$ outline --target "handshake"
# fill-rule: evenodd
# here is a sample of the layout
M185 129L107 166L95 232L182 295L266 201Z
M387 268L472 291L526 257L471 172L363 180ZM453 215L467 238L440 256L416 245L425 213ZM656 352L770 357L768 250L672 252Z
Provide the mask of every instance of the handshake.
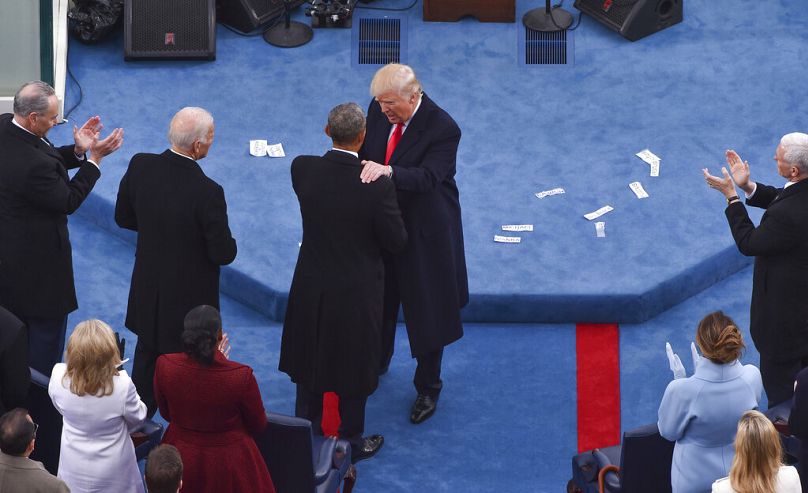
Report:
M672 348L669 342L666 342L666 352L670 369L673 373L674 379L686 378L687 375L680 358L677 354L673 352ZM697 368L701 358L695 345L692 341L690 346L691 350L691 354L693 362L694 370Z

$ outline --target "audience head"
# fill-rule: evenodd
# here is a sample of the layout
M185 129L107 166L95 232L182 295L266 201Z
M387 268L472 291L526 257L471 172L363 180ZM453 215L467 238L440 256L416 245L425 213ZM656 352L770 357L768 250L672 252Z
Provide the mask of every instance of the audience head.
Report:
M780 175L786 178L804 178L808 177L808 134L798 132L794 132L785 135L781 138L780 143L776 150L775 159L777 161L778 171ZM797 176L793 175L797 172Z
M157 446L148 455L145 468L145 481L149 493L176 493L181 488L182 484L183 465L179 451L172 445L165 444Z
M221 334L222 324L219 312L216 308L208 305L203 305L193 308L184 318L184 330L181 336L184 352L198 362L208 365L212 364Z
M37 427L28 414L27 410L20 408L16 408L7 412L0 417L0 451L8 455L27 457L33 450Z
M735 442L735 454L732 464L729 477L732 488L736 491L744 493L755 493L774 492L778 470L781 465L782 449L779 434L769 419L760 412L752 410L743 414L739 421Z
M214 136L214 121L212 116L207 110L197 107L185 107L175 114L170 123L168 137L173 149L189 156L196 160L204 158L207 154L212 144Z
M113 390L113 377L118 374L118 368L121 364L120 354L116 338L112 330L105 322L95 319L82 322L76 326L67 342L67 355L66 359L67 369L65 377L70 379L70 391L78 396L88 395L101 396L110 395Z
M705 316L700 322L697 329L696 340L702 355L714 363L721 364L731 363L739 358L745 346L740 331L733 320L721 311L716 311Z
M329 112L326 133L333 141L335 147L346 148L349 150L358 150L363 144L366 125L365 116L363 110L355 103L342 103L335 107Z
M403 123L411 118L421 99L422 88L412 68L406 65L391 63L379 69L373 77L370 90L371 94L379 103L381 110L392 124Z
M23 84L14 96L13 109L16 122L39 137L44 137L51 128L57 124L58 120L59 106L58 99L53 88L45 82L39 81L33 81Z

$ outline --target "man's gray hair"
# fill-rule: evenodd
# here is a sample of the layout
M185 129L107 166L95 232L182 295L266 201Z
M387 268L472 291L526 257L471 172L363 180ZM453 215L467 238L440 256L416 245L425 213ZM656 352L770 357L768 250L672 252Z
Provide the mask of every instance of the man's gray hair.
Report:
M44 113L48 110L51 96L55 95L54 89L48 84L42 81L37 80L28 82L22 85L15 95L13 102L13 110L14 114L22 117L26 117L32 113Z
M185 107L175 114L171 121L168 136L170 143L175 147L179 149L190 149L196 141L204 143L208 143L208 137L214 123L213 117L207 110L197 107Z
M330 136L335 143L344 144L348 144L353 143L365 128L366 124L365 116L361 107L355 103L350 102L341 104L335 107L329 112L328 119L328 124Z
M797 132L784 135L781 139L780 144L784 150L783 158L787 162L799 168L801 175L808 175L808 134Z
M370 93L374 98L386 93L395 92L400 96L406 98L423 90L413 70L410 66L401 64L391 63L379 69L373 77L370 88Z

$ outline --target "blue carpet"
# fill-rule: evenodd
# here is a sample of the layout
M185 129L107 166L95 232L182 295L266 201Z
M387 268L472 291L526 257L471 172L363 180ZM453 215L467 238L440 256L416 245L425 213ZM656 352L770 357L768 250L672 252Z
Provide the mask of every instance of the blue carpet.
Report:
M379 389L368 401L366 432L385 434L386 445L376 458L360 464L356 492L427 492L494 491L509 493L562 491L570 474L570 459L576 452L575 326L571 324L549 325L521 324L467 324L465 337L446 349L443 377L446 385L435 417L416 427L408 422L408 409L415 396L411 382L414 366L402 326L399 331L395 355L388 374L382 378ZM751 269L745 269L647 322L621 326L622 430L655 421L658 404L671 376L664 353L664 342L670 340L689 372L693 372L688 351L698 320L709 311L723 309L740 324L748 345L748 306L751 293ZM69 317L69 332L78 321L97 316L123 332L128 342L127 355L131 355L137 338L122 327L133 259L133 247L76 215L69 219L80 308ZM281 326L226 296L222 298L223 321L233 343L232 358L253 366L267 410L289 414L293 412L294 388L286 375L277 371ZM750 346L742 360L757 364L758 353Z
M409 59L431 96L454 116L465 133L459 149L458 181L461 192L471 298L463 317L469 322L643 322L747 266L750 261L737 254L723 216L723 198L703 184L702 166L717 171L726 148L733 147L752 163L754 179L780 184L770 157L780 135L803 127L808 103L799 94L808 69L799 63L808 35L808 12L799 1L714 0L685 2L685 22L633 44L586 17L575 32L574 67L521 67L517 61L520 24L482 24L468 18L458 23L422 23L420 4L408 13ZM100 113L108 127L125 126L127 139L122 150L104 162L102 179L79 213L132 241L112 224L112 204L128 159L136 152L159 152L166 147L165 131L170 116L185 104L209 107L217 121L217 141L202 168L224 186L240 256L223 274L222 290L274 320L282 319L301 232L299 213L289 182L289 162L295 155L322 153L329 144L322 130L328 108L347 100L369 102L367 88L375 67L351 67L350 30L317 30L311 44L287 51L266 45L260 38L243 38L219 27L216 62L123 62L121 35L93 47L70 42L70 66L83 85L85 98L72 117L75 122ZM537 229L516 246L492 243L500 224L533 223ZM274 160L249 157L247 141L253 137L284 143L288 157ZM607 238L595 238L594 225L581 216L608 203L616 209L605 216ZM662 157L661 177L649 178L648 167L633 154L647 146ZM638 201L626 185L640 180L651 197ZM568 193L539 200L532 193L560 186ZM517 1L517 18L541 2ZM57 143L68 136L66 125L53 133ZM382 0L373 5L400 6L403 0ZM70 89L68 106L76 99L75 89Z

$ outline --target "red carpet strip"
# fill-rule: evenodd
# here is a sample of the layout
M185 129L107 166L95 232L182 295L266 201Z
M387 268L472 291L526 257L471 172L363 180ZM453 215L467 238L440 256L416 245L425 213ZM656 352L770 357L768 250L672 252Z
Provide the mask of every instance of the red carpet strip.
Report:
M617 324L576 324L576 331L578 446L578 452L620 444L620 382L619 359L619 333Z

